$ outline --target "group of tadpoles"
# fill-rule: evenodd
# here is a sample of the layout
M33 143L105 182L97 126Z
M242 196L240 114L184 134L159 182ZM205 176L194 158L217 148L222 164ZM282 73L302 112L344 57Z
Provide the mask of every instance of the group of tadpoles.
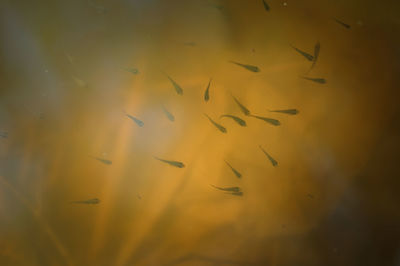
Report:
M276 119L252 114L249 109L242 104L232 93L231 95L234 101L245 116L255 118L263 121L271 125L276 126L280 126L280 121ZM319 41L315 44L313 55L301 50L293 45L289 45L306 59L311 62L311 66L306 73L307 75L315 66L319 57L321 45ZM211 186L226 193L237 196L242 196L243 194L240 187L220 187L212 185ZM257 73L261 71L259 67L253 65L245 64L230 60L229 62L252 72ZM229 118L236 122L239 126L246 127L247 125L245 120L237 116L229 114L222 114L219 118ZM208 115L204 113L204 115L221 133L227 133L227 129L222 125L214 120ZM300 112L296 109L283 109L279 110L268 110L269 112L278 113L289 115L296 115ZM182 162L163 159L153 156L156 159L175 167L182 168L186 166ZM164 73L172 84L177 94L183 96L183 89L177 82L168 75ZM260 150L262 151L274 167L278 166L278 162L260 145L259 146ZM325 78L319 78L304 76L299 76L302 78L316 83L323 84L327 82ZM210 100L210 88L212 79L211 77L204 93L204 101L207 102ZM237 178L241 178L242 174L226 161L225 162ZM145 124L141 120L126 113L127 116L139 126L141 127ZM174 121L174 116L163 106L163 110L165 114L170 121ZM350 29L350 25L346 24L335 18L333 20L348 29ZM269 12L270 8L266 1L262 0L265 10ZM130 73L137 74L138 70L132 71L127 69ZM192 42L190 46L194 45Z
M234 101L245 116L255 118L263 121L271 125L276 126L280 126L280 121L272 118L255 115L250 112L232 93L231 95ZM315 67L320 53L320 42L317 42L314 47L314 53L312 55L290 44L292 48L306 59L311 62L311 66L306 73L307 74ZM211 186L226 193L237 196L242 196L243 194L240 187L220 187L212 185ZM259 67L253 65L245 64L234 61L229 61L229 62L252 72L257 73L261 71ZM236 122L239 126L246 127L247 125L245 120L237 116L229 114L222 114L219 118L229 118ZM157 160L178 168L183 168L185 167L184 163L178 161L168 160L153 156ZM181 96L183 95L183 89L177 82L168 75L164 73L173 86L177 94ZM281 110L268 110L269 112L278 113L289 115L296 115L300 112L296 109L285 109ZM206 114L203 115L222 133L227 133L227 129ZM124 114L138 126L143 127L145 122L129 114L123 109ZM278 166L278 162L260 145L259 147L274 167ZM79 201L71 201L71 203L86 204L97 204L101 202L98 198ZM299 76L302 78L320 84L325 84L326 80L323 78L317 78L305 76ZM80 87L87 88L88 84L83 80L75 76L72 76L72 80ZM204 101L207 102L210 100L210 89L212 78L209 81L204 94ZM166 117L172 122L176 120L173 114L167 110L165 106L161 106ZM242 174L226 161L225 162L237 178L241 178ZM113 161L89 155L91 158L95 159L104 164L111 165ZM141 72L136 68L124 68L124 70L134 75L137 75ZM333 17L334 21L347 29L351 29L351 26ZM269 13L271 9L268 3L264 0L262 0L264 8ZM8 131L0 131L0 138L8 138ZM72 65L74 60L72 56L66 54L68 60ZM189 43L185 43L185 45L195 46L195 43L191 42Z
M279 120L273 118L256 115L251 113L249 109L243 104L232 94L231 95L233 100L245 116L261 120L273 126L280 126L281 124ZM311 66L306 73L307 75L315 66L319 57L320 51L320 42L317 42L314 47L314 51L313 55L302 50L291 44L289 45L307 60L311 62ZM228 194L236 196L243 196L243 192L240 187L235 186L229 187L222 187L211 185L214 188ZM261 72L260 67L248 64L245 64L230 60L229 62L249 71L255 73ZM229 118L236 122L239 126L246 127L247 125L245 120L238 116L227 114L223 114L218 118ZM182 96L184 91L182 87L172 78L168 74L164 73L172 85L178 95ZM157 160L178 168L184 168L185 164L179 161L168 160L153 156ZM227 133L227 129L204 112L204 115L221 133ZM267 110L272 113L279 113L289 115L296 115L300 112L296 109L282 109L278 110ZM271 163L274 168L279 164L260 144L259 147L260 149ZM301 78L320 84L325 84L327 81L323 78L317 78L302 75ZM138 118L131 115L124 111L125 115L134 122L137 126L142 127L144 126L144 122ZM204 93L204 101L207 102L210 100L210 88L212 79L211 77ZM97 204L101 201L96 198L83 201L75 201L71 203ZM175 118L173 114L167 110L165 106L162 106L162 110L168 119L173 122ZM238 179L243 175L228 162L224 161ZM125 68L125 70L135 75L139 74L139 70L135 68ZM113 163L109 160L91 156L93 158L105 164L111 164ZM349 30L350 25L344 23L335 18L332 19ZM262 0L265 10L269 12L270 11L270 7L265 0ZM83 81L77 80L75 77L75 82L84 83Z

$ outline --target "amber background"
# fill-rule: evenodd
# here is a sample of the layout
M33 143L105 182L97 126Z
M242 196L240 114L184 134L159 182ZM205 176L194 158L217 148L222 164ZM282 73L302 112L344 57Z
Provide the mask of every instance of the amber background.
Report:
M270 0L271 12L263 10L262 1L250 0L204 1L154 0L82 1L2 1L0 12L0 78L0 130L9 131L9 137L0 141L0 265L116 265L400 265L400 227L398 165L399 135L400 8L398 1L324 0L282 1ZM224 112L244 117L229 95L232 91L253 113L279 119L283 126L275 127L247 117L248 126L244 129L230 120L219 120L229 130L226 135L221 133L203 116L205 112L215 119ZM317 40L321 42L321 56L311 76L327 78L326 86L299 79L311 65L288 45L292 44L311 53ZM243 187L244 197L236 197L217 192L209 184ZM185 162L186 169L174 168L154 160L152 155ZM228 59L256 65L262 72L252 73L231 64ZM266 109L281 109L298 108L299 116L272 115ZM172 76L184 88L184 96L178 96L162 71ZM280 164L274 169L257 146L262 144ZM102 200L99 205L71 205L68 201L95 198ZM225 158L244 175L242 180L237 180L223 162ZM145 121L141 129L124 116L123 109ZM210 91L211 101L205 104L202 97L210 76L214 78ZM164 104L176 117L174 124L167 120L161 108ZM98 156L114 161L110 167L92 159L88 155ZM349 31L333 21L335 16L353 26ZM77 77L88 83L88 88L79 87L71 77ZM125 67L137 67L141 73L135 76L125 71ZM184 42L196 42L196 47L186 46Z

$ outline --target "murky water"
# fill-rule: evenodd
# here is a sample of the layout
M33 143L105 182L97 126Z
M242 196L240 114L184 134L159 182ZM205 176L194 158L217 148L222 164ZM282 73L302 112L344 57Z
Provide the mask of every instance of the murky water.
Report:
M400 4L395 1L268 0L269 12L261 0L194 0L15 1L2 2L0 14L0 67L0 265L94 265L98 266L159 265L400 265L400 231L397 154L399 146L398 94L400 51ZM316 43L320 43L320 51L314 67L309 71L315 52ZM213 188L239 187L243 195ZM219 117L226 114L245 120L246 127L229 117ZM298 109L295 115L269 111ZM255 116L278 120L280 125L274 125ZM302 76L327 80L325 84L307 80ZM251 116L244 114L234 97L250 112ZM203 97L210 80L209 101ZM309 54L307 58L292 47Z

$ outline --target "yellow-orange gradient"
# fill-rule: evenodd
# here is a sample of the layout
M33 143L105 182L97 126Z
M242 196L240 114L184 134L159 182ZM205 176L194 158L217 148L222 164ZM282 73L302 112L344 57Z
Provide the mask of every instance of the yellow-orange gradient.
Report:
M397 110L392 90L397 80L392 54L399 44L393 33L399 33L397 14L398 4L365 7L364 1L277 1L269 0L270 12L265 11L262 1L178 1L109 1L44 1L34 4L29 1L7 1L2 12L3 31L0 43L4 81L1 87L0 131L8 131L8 138L0 138L0 265L90 265L103 266L153 265L322 265L328 261L339 262L335 265L355 265L359 258L351 245L339 256L340 248L329 239L324 240L324 226L346 207L343 198L356 203L355 180L367 170L377 146ZM320 56L309 76L327 79L326 85L302 79L312 64L294 50L291 45L312 54L318 40L321 44ZM255 115L278 119L282 125L277 127L243 114L233 100L231 93ZM211 185L223 187L239 186L244 191L242 198L216 190ZM155 160L152 156L184 162L185 168L180 169ZM219 117L224 114L237 115L246 121L247 127L241 127L231 119ZM301 112L294 116L269 112L269 110L294 108ZM255 74L228 61L258 66L261 71ZM96 205L74 204L69 202L97 198L102 202ZM226 127L227 134L220 133L204 114ZM183 96L176 94L167 74L183 88ZM260 149L259 144L279 163L275 168ZM211 77L210 102L203 101L205 89ZM239 180L226 165L225 159L243 175ZM125 112L142 120L145 126L140 127L126 116ZM176 117L174 122L169 121L163 111L163 106ZM351 25L349 30L334 21L333 16ZM381 212L390 213L396 207L386 204ZM138 68L139 74L128 73L125 68ZM93 157L111 160L111 165L104 164Z

